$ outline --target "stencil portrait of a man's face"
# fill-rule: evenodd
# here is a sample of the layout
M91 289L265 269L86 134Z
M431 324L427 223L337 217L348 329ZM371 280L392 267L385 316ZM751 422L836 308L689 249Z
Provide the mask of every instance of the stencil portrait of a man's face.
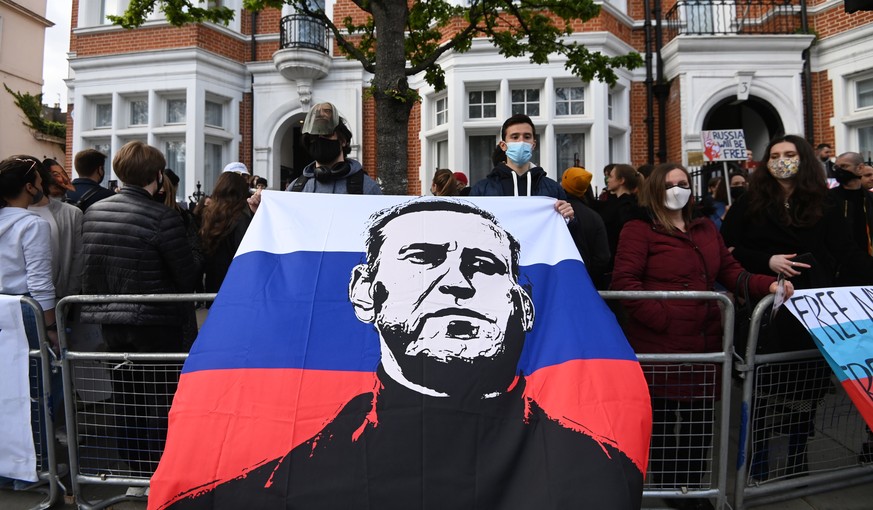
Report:
M532 327L533 307L530 297L518 283L517 244L492 218L481 215L477 209L455 202L441 202L453 204L452 210L403 210L372 231L368 242L373 257L367 265L357 266L352 278L351 297L359 319L376 324L382 343L382 365L388 375L407 387L428 395L455 397L463 395L481 398L502 393L513 380L525 335ZM441 201L424 202L436 208Z

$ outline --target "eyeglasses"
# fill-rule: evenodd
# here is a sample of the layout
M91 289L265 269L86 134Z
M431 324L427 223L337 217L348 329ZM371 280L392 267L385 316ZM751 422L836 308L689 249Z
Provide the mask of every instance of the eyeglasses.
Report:
M12 158L16 161L27 163L27 162L31 162L31 166L30 167L25 173L23 177L24 178L26 179L30 173L34 170L38 161L34 159L30 159Z

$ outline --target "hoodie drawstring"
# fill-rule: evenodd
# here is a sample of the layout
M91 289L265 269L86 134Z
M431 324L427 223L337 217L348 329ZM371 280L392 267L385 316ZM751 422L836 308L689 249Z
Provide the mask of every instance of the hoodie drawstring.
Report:
M510 171L514 177L513 182L513 188L514 196L519 196L518 181L520 176L514 171ZM530 175L527 175L526 181L527 195L525 196L531 196L531 180Z

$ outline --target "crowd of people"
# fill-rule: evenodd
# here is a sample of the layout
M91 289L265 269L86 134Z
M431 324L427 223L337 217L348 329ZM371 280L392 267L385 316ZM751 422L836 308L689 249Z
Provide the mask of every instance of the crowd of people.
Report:
M611 164L604 168L606 187L598 197L592 192L592 174L580 166L564 170L559 184L532 160L537 128L528 116L516 114L505 121L493 158L494 167L483 180L468 186L466 173L439 169L429 188L434 196L546 196L556 199L555 209L564 219L596 289L677 291L725 289L736 294L746 273L745 299L758 299L782 287L789 296L796 289L873 283L873 170L853 152L841 153L833 162L800 136L786 135L772 139L757 164L735 165L728 174L712 173L702 196L695 199L691 174L680 164L643 165ZM252 175L242 162L228 163L208 197L191 209L176 202L178 179L157 148L135 141L122 146L111 163L123 186L118 192L104 187L106 156L89 148L74 156L77 178L71 181L59 162L20 155L0 161L0 293L32 296L43 307L49 340L57 347L55 301L73 294L147 294L217 292L258 206L267 181ZM653 470L666 478L661 483L689 486L702 471L700 450L709 448L712 418L697 404L703 393L713 398L718 392L699 383L698 375L677 370L657 383L650 381L656 425ZM627 300L615 309L631 345L640 353L698 353L721 351L720 313L714 301ZM102 324L102 338L111 352L186 352L197 333L193 307L151 303L99 303L75 308L73 321ZM301 142L314 159L285 191L340 194L381 194L378 183L350 156L352 133L334 104L315 104L304 121ZM763 339L774 352L812 348L810 336L782 309ZM815 412L805 411L793 415L791 468L796 474L806 471L806 442ZM125 390L143 376L121 371L114 382L119 393L134 395L120 405L168 405ZM824 361L782 383L804 387L811 380L829 377ZM766 451L754 452L752 472L762 480L769 476ZM674 500L675 508L708 508L706 500ZM136 451L138 442L155 438L131 437L127 450ZM821 396L808 390L798 397L810 401ZM674 435L675 428L703 427ZM698 438L694 444L674 438Z

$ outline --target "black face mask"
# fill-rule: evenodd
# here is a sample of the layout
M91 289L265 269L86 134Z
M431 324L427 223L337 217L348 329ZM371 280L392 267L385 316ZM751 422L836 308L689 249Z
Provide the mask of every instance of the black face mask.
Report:
M733 186L731 187L730 188L730 195L733 200L735 200L745 193L746 189L745 187L741 186Z
M841 168L835 167L833 170L834 176L840 185L844 185L850 183L851 181L859 178L856 174L850 171Z
M333 163L339 155L342 149L340 140L331 140L319 136L315 136L310 138L307 148L311 156L319 163L323 165Z

